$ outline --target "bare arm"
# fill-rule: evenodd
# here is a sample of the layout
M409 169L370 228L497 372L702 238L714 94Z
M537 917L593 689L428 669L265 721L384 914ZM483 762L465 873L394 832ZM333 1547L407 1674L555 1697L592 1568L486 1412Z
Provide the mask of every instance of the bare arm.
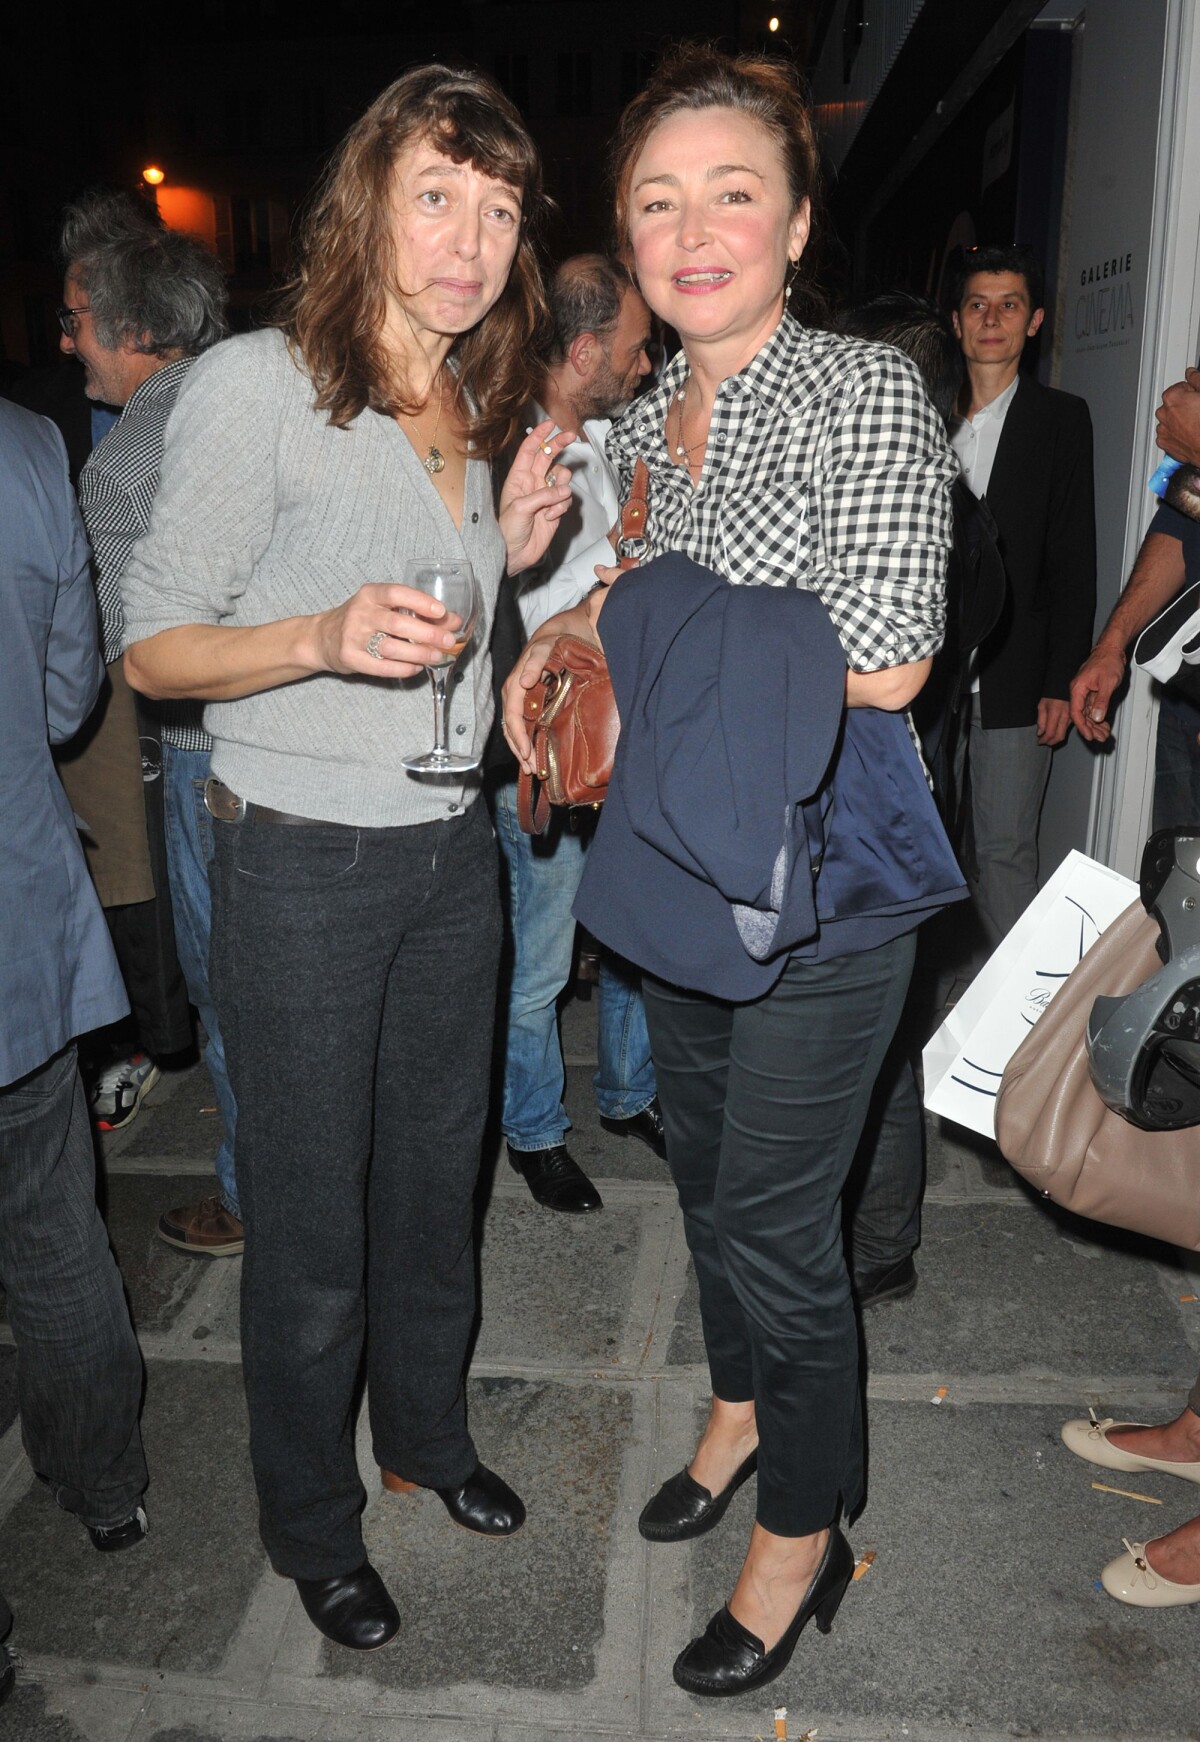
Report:
M1070 685L1070 717L1084 739L1103 744L1110 736L1111 726L1106 717L1113 694L1123 679L1127 663L1125 647L1169 601L1185 582L1182 542L1162 533L1149 533L1144 541L1131 575L1098 640Z
M397 584L375 583L364 585L345 604L328 611L252 627L197 624L168 629L130 646L124 657L124 672L131 686L154 699L195 698L206 700L234 700L320 673L397 678L412 677L456 644L451 628L460 621L427 594ZM378 656L368 653L368 641L378 634Z

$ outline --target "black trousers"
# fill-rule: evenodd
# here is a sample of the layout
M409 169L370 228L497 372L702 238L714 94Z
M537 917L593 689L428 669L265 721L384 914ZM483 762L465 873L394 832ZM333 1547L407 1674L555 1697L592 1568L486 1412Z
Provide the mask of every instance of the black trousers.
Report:
M501 926L496 847L485 805L443 822L390 829L216 823L212 982L238 1108L238 1178L246 1231L242 1292L242 1347L262 1536L275 1569L290 1577L329 1577L353 1571L364 1559L359 1517L364 1498L353 1452L356 1383L365 1351L373 1451L378 1464L425 1486L458 1485L477 1463L465 1418L464 1363L476 1305L472 1202L486 1111Z
M645 978L644 997L669 1155L699 1286L702 1321L714 1395L729 1402L755 1401L759 1436L757 1521L776 1535L800 1536L819 1531L859 1505L863 1496L864 1450L856 1324L843 1248L840 1200L877 1076L904 1003L915 950L915 932L871 951L818 964L792 961L770 993L751 1004L733 1005Z

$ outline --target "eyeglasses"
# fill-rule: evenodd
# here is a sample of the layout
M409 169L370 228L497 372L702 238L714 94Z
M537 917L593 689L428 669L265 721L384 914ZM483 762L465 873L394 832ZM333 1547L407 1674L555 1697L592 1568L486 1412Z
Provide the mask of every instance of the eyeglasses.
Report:
M61 330L65 336L74 338L78 330L78 316L90 311L90 305L83 305L73 308L61 305L55 311Z

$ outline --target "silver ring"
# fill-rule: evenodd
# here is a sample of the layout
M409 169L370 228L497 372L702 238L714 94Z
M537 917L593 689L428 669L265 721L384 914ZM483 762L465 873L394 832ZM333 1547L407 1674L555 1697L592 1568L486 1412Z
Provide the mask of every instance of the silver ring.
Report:
M371 634L366 644L366 652L373 658L382 659L381 645L383 641L389 638L384 631L376 631Z

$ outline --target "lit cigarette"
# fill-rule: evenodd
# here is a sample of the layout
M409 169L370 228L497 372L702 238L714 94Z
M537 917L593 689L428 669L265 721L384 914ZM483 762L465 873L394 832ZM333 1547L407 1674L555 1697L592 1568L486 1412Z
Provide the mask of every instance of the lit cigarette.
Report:
M1139 1492L1126 1490L1093 1481L1091 1485L1094 1490L1152 1504L1163 1504L1162 1500Z
M778 1742L787 1742L787 1708L782 1706L774 1709L774 1732Z
M874 1563L877 1557L875 1551L867 1551L856 1564L852 1576L853 1580L857 1581L863 1577Z

